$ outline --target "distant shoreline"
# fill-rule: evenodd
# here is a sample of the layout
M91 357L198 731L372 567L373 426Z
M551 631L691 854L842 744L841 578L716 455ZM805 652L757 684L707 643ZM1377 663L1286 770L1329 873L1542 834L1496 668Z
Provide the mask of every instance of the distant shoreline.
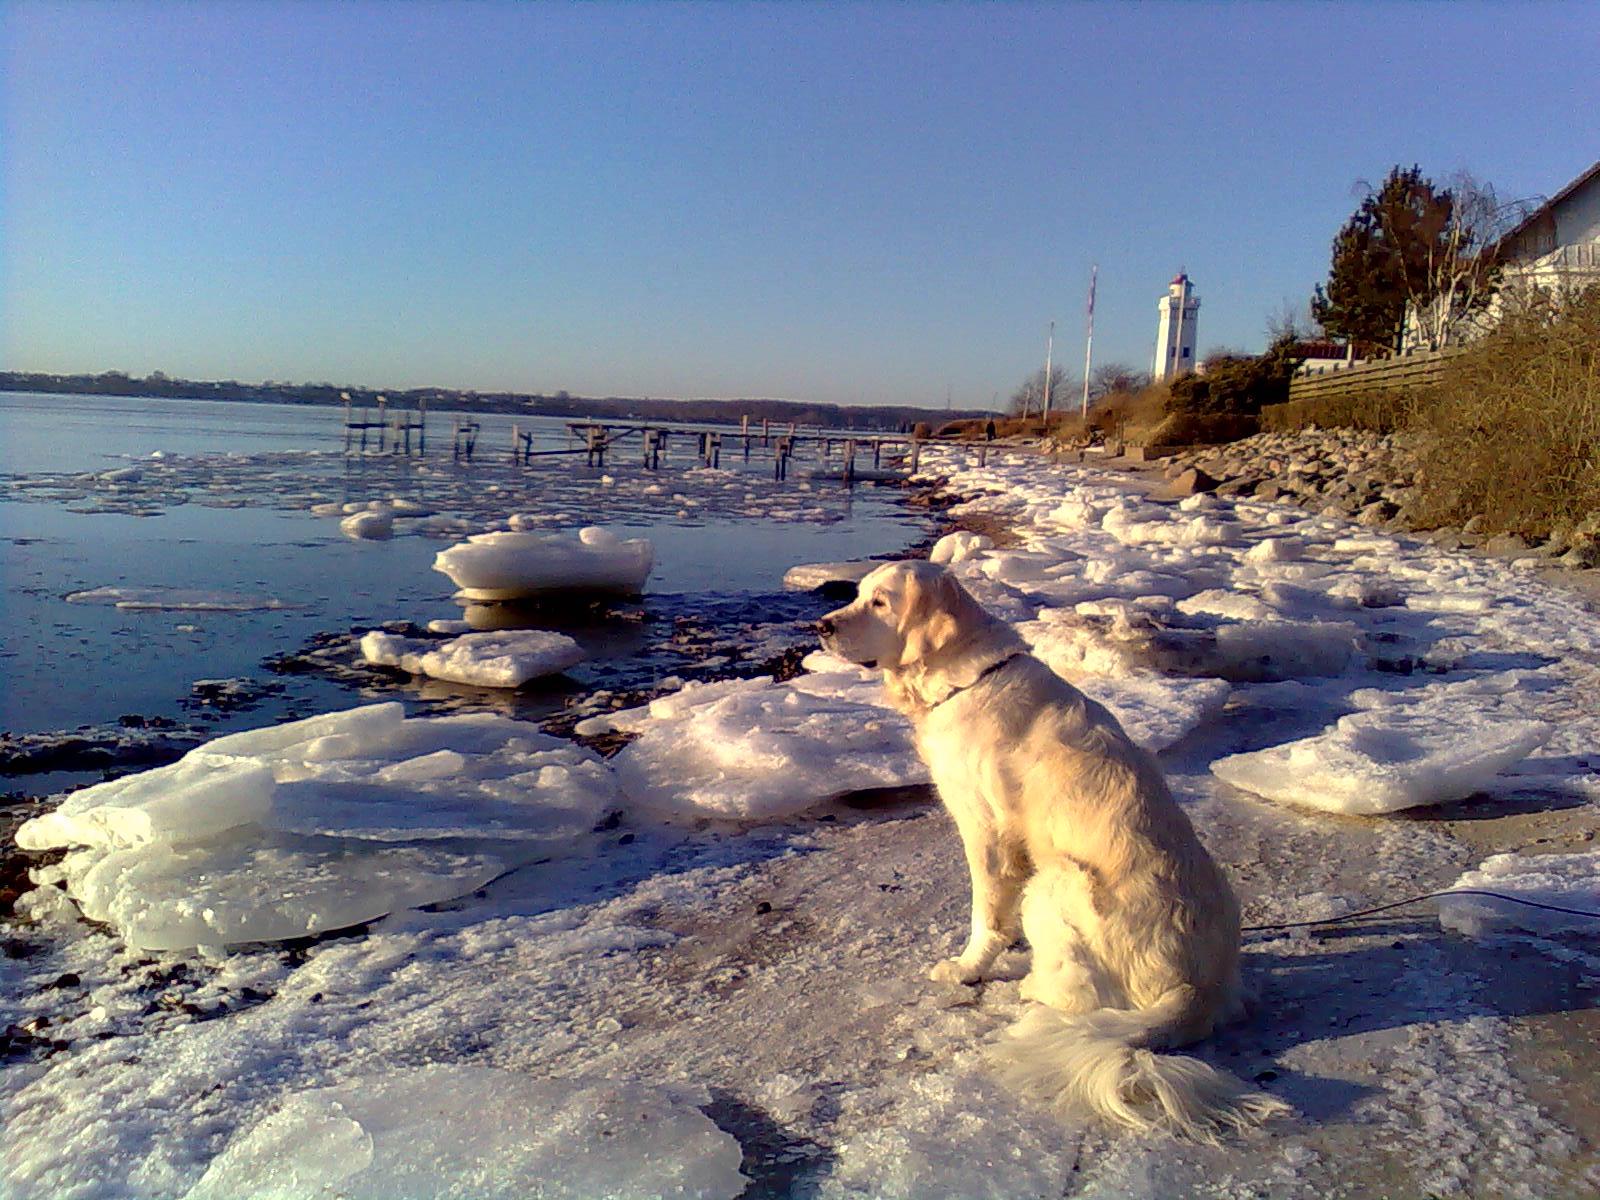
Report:
M95 375L61 375L25 372L0 372L0 393L19 393L286 404L341 407L347 397L356 407L372 407L382 395L397 412L425 405L435 410L574 418L601 418L737 424L744 418L819 427L906 431L919 422L933 423L991 415L985 412L894 406L853 407L756 398L728 400L574 396L560 391L554 395L503 392L485 393L443 388L383 389L315 384L251 384L234 381L195 381L154 376L141 379L114 372Z

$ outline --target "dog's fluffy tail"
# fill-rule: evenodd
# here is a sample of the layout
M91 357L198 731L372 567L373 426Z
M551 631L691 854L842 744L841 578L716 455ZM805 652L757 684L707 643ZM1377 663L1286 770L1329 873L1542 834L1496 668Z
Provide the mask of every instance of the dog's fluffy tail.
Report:
M1019 1091L1063 1109L1092 1112L1111 1122L1140 1131L1158 1128L1192 1140L1215 1142L1219 1131L1240 1130L1293 1111L1287 1103L1264 1093L1252 1091L1241 1081L1193 1057L1157 1053L1150 1049L1185 1041L1182 1031L1191 1023L1197 996L1193 988L1175 987L1153 1005L1141 1010L1103 1009L1071 1016L1038 1005L1006 1033L992 1052L1002 1077Z

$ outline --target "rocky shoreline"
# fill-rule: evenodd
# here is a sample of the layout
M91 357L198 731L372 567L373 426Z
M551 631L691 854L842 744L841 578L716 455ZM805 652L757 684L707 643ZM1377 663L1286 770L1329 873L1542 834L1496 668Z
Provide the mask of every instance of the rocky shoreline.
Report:
M1380 435L1352 429L1310 430L1263 433L1236 442L1187 450L1164 460L1163 474L1173 492L1183 494L1211 491L1219 495L1292 502L1313 511L1350 520L1365 527L1420 536L1444 549L1468 549L1511 560L1526 560L1529 568L1558 567L1570 571L1588 571L1600 566L1600 513L1573 530L1534 543L1516 534L1487 534L1479 517L1460 527L1421 528L1417 510L1417 486L1422 468L1415 440L1403 434Z

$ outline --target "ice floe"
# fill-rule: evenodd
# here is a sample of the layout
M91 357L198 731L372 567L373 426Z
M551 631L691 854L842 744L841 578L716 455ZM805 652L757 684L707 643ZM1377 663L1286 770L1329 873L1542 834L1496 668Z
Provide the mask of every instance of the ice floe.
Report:
M161 950L298 937L369 921L392 910L454 898L545 852L580 839L618 798L611 772L594 754L516 722L485 714L406 720L400 705L391 702L217 738L174 764L77 791L51 813L24 823L15 836L23 849L69 849L61 864L43 869L42 880L61 884L89 918L110 923L132 945Z
M849 561L795 565L786 572L783 578L784 587L791 590L805 591L832 584L856 584L874 569L884 564L878 561Z
M1551 728L1540 721L1494 719L1472 711L1429 706L1387 708L1351 714L1320 735L1253 752L1226 757L1213 763L1212 770L1224 782L1268 798L1339 813L1376 814L1462 799L1485 787L1497 773L1522 760L1550 736Z
M1575 930L1600 935L1600 851L1558 854L1498 854L1484 861L1476 870L1465 872L1452 888L1492 891L1548 907L1539 907L1491 897L1470 895L1445 895L1439 899L1439 916L1442 927L1479 938L1525 931L1548 933Z
M65 599L71 603L112 605L123 610L152 610L238 612L281 609L288 606L274 597L213 590L169 587L133 587L107 586L68 593Z
M515 689L532 680L562 672L584 659L584 652L576 641L561 633L522 629L463 633L446 641L411 638L382 631L369 631L360 641L362 655L368 663L401 669L415 675L477 687Z
M929 558L933 563L948 564L964 561L992 548L994 543L989 536L964 530L958 530L941 537L930 550Z
M335 1195L346 1200L399 1200L456 1197L462 1200L590 1200L605 1196L621 1200L733 1200L747 1187L739 1144L699 1109L712 1099L703 1088L671 1088L630 1081L548 1079L484 1067L434 1064L298 1092L227 1145L184 1200L314 1200Z
M341 531L348 537L358 540L385 540L391 538L394 532L394 510L387 508L378 508L355 512L341 520L340 525Z
M598 719L611 727L641 734L612 760L625 797L632 803L664 814L742 820L773 820L796 814L853 791L927 782L927 772L914 748L910 726L900 715L855 698L877 685L858 676L842 674L818 686L761 679L690 685L637 709Z
M579 591L626 594L640 593L653 565L653 544L642 538L624 540L603 527L592 526L581 529L576 539L561 535L516 530L478 534L437 554L433 567L450 578L466 600L512 600L554 592Z

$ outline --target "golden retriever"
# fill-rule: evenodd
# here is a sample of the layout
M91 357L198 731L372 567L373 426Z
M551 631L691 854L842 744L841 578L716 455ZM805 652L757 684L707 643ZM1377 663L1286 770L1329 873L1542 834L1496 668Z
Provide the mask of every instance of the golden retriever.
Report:
M919 750L961 835L972 882L971 933L964 950L931 970L934 980L974 983L1022 933L1033 951L1022 995L1041 1004L1010 1031L995 1052L1004 1074L1027 1093L1137 1129L1160 1128L1202 1141L1288 1111L1288 1106L1191 1057L1152 1053L1206 1038L1217 1025L1242 1014L1239 974L1239 907L1229 885L1172 796L1156 761L1132 742L1112 715L1029 654L1012 628L987 613L943 568L921 561L880 566L862 580L857 598L818 623L825 647L848 660L882 669L889 696L915 725Z

